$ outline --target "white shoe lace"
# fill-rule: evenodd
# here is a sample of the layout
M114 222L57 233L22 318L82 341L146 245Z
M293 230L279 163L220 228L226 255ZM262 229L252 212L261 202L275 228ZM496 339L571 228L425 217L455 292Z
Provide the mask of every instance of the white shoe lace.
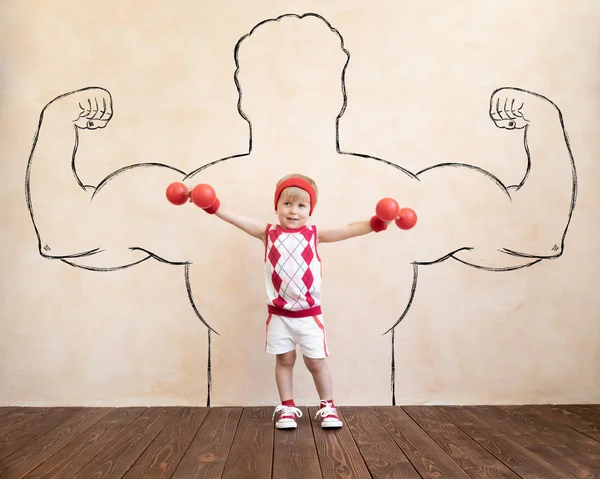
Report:
M290 406L278 405L275 409L273 414L272 419L274 419L276 414L281 411L282 411L282 415L289 415L294 414L298 417L302 417L302 413L298 408Z
M315 418L316 420L320 415L322 419L329 415L333 415L337 416L337 412L335 407L331 406L331 404L326 402L323 402L320 404L325 405L316 412Z

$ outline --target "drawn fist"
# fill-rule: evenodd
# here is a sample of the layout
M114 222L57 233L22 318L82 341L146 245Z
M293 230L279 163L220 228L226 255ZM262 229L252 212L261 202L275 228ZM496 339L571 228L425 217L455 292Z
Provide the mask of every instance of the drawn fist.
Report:
M105 127L112 117L113 113L111 94L106 89L95 87L89 87L61 95L50 102L45 108L45 113L55 113L66 120L71 121L78 128L91 130Z
M550 100L538 94L524 90L515 88L501 88L492 94L490 102L490 116L498 128L509 129L522 129L541 115L547 115L553 111L556 113L558 109Z

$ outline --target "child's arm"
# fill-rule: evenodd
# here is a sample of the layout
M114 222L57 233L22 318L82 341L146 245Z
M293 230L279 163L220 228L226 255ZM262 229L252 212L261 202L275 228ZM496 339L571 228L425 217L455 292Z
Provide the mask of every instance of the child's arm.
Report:
M365 221L355 222L343 227L334 229L322 230L318 230L318 242L323 243L337 242L364 235L375 231L372 225L372 221ZM390 222L385 222L387 226Z
M264 238L267 224L262 224L247 216L238 213L226 205L220 204L217 210L214 214L218 217L254 237L264 242Z
M200 184L190 191L188 190L187 195L192 202L209 214L214 215L256 238L264 241L266 225L262 225L253 219L238 213L231 208L221 203L212 187L206 184Z
M416 215L412 209L408 208L401 209L396 201L392 198L387 197L380 200L376 206L376 214L370 220L351 223L345 227L334 229L318 231L318 242L337 242L374 232L378 233L387 229L388 226L393 220L400 229L411 229L416 222Z

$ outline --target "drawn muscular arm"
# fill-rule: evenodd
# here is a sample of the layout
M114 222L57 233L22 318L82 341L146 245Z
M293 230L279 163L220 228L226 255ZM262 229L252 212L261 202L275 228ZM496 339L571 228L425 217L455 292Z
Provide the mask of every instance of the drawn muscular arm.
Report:
M77 175L76 158L80 135L105 127L112 118L112 100L109 92L101 88L87 88L60 96L49 103L42 111L27 169L26 182L27 201L38 239L39 253L45 257L92 269L115 269L135 264L151 257L176 262L181 260L160 249L161 244L168 245L164 234L171 226L152 219L161 216L162 210L169 207L164 196L165 187L172 181L182 181L183 172L161 164L140 164L124 168L110 174L96 186L85 185ZM168 215L177 215L178 211L172 207Z
M431 188L442 213L454 215L454 227L440 235L445 243L446 253L461 262L485 269L512 269L530 265L544 259L556 258L562 254L566 234L576 199L577 187L575 167L561 112L555 104L540 95L519 89L503 88L493 93L490 104L490 116L498 128L522 131L528 168L519 184L507 186L488 172L463 164L444 164L422 171L417 175L425 188Z

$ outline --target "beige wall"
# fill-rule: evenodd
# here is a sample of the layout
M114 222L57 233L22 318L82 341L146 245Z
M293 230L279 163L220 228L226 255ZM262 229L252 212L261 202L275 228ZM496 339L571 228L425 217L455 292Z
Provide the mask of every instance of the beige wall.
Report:
M347 109L340 121L340 149L381 158L415 172L443 162L469 163L493 174L506 186L520 183L527 165L522 129L502 130L488 117L492 91L509 85L546 96L561 109L577 168L579 193L561 257L507 273L469 267L454 259L419 268L416 294L408 315L395 329L395 396L398 404L600 402L600 301L596 287L598 250L599 46L600 5L595 1L442 2L272 1L176 2L4 2L0 8L0 163L2 171L0 257L0 405L54 405L207 404L208 330L194 314L187 297L184 268L151 259L128 269L98 273L41 257L24 193L27 162L42 108L56 96L88 86L103 87L111 93L115 115L103 130L80 130L77 172L84 185L96 185L114 170L135 163L163 163L188 172L217 159L248 151L248 126L237 111L233 50L237 40L259 22L287 13L318 12L340 32L351 57L346 74ZM507 268L529 261L497 251L505 248L536 257L555 255L570 212L571 169L556 111L534 95L511 93L528 117L532 168L523 189L509 198L484 174L471 169L439 168L415 181L390 165L335 153L335 116L341 105L340 72L344 59L336 36L315 18L271 23L249 37L240 60L240 78L247 111L254 125L252 156L221 163L195 175L189 183L210 182L224 202L265 222L275 220L271 201L274 182L285 173L301 171L315 177L322 194L312 222L323 228L369 218L379 197L390 196L418 211L420 221L409 233L397 229L319 248L324 262L324 304L336 401L341 404L391 404L391 334L383 335L405 309L413 281L413 262L431 262L461 247L474 248L456 258L488 268ZM274 404L278 399L273 377L274 359L263 352L265 315L261 243L191 206L175 208L164 200L164 187L182 175L159 168L132 169L108 182L92 200L77 185L69 167L73 146L72 117L84 95L61 101L45 118L31 169L31 203L46 256L67 256L98 248L103 252L72 261L82 266L108 269L144 259L137 246L172 262L190 262L190 285L200 311L219 335L212 334L211 405ZM318 400L308 372L297 363L295 401L312 405Z

